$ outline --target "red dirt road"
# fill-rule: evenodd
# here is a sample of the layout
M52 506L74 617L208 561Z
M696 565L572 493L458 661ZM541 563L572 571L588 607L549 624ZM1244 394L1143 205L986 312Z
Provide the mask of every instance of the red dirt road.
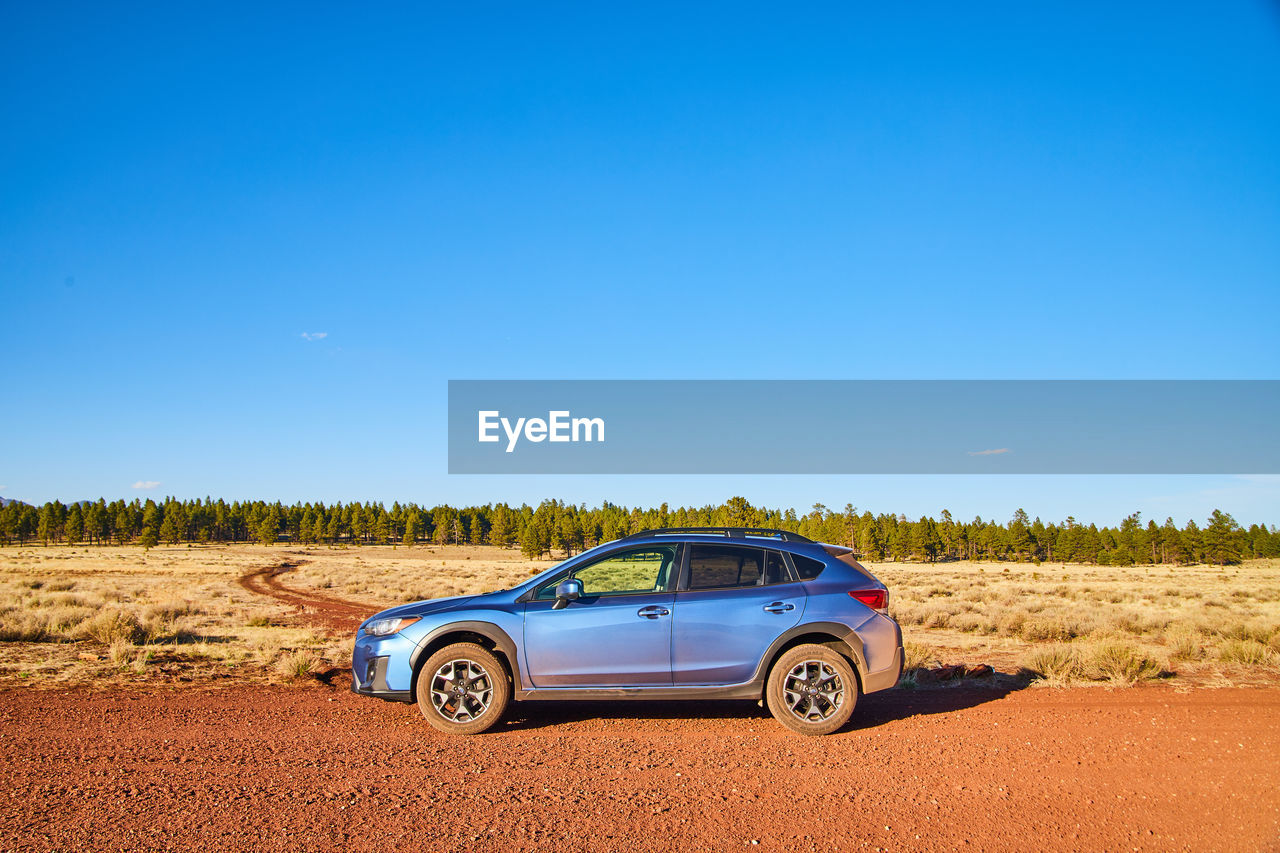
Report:
M787 734L752 704L516 704L508 723L485 737L448 738L429 728L412 707L381 703L320 685L309 687L49 692L17 689L0 693L0 850L529 850L553 845L558 850L1280 850L1280 689L1203 689L1181 694L1167 688L985 691L966 689L888 692L863 699L851 728L828 738L804 739Z
M375 611L369 607L311 590L300 590L285 585L280 581L280 576L310 561L304 560L294 560L259 569L238 578L239 585L250 592L272 598L296 608L298 620L311 623L330 629L355 631L359 624Z

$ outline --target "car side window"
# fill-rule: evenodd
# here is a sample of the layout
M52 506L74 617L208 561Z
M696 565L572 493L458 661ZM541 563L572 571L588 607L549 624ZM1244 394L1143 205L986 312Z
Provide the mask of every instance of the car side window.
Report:
M790 580L789 574L782 557L781 553L771 550L766 552L765 575L762 583L766 585L784 582Z
M757 586L778 583L789 579L780 555L774 552L756 548L706 544L695 544L690 546L688 590Z
M582 582L585 596L617 595L659 591L665 588L675 562L676 546L648 546L615 553L577 568L572 572L540 588L535 597L541 600L554 599L557 583L569 578L576 578Z
M802 580L810 580L815 578L821 573L825 566L822 562L792 553L792 559L794 564L799 575Z

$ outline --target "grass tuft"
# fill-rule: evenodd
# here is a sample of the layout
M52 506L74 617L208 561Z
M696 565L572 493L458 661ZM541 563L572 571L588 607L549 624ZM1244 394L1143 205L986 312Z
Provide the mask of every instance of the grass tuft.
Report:
M1171 631L1166 636L1170 659L1192 661L1202 657L1202 636L1198 630L1182 627Z
M279 674L291 678L302 678L318 670L322 664L321 658L310 650L305 649L286 653L277 660L273 668Z
M1160 664L1145 655L1137 648L1131 644L1119 641L1104 641L1094 648L1089 660L1088 672L1095 678L1120 685L1128 685L1144 679L1156 678L1162 670Z
M1069 684L1084 677L1084 669L1079 656L1075 648L1065 644L1054 644L1035 649L1025 658L1024 666L1032 675L1050 685L1059 686Z
M82 633L89 638L108 646L118 641L123 641L137 646L146 640L146 632L135 615L128 611L112 608L102 610L96 615L86 620L79 626Z
M927 668L937 662L937 657L933 649L926 645L906 640L904 644L904 673L913 673L918 670Z
M1222 662L1240 664L1251 666L1261 666L1268 665L1272 662L1273 654L1265 645L1254 639L1231 639L1223 642L1219 648L1219 658Z

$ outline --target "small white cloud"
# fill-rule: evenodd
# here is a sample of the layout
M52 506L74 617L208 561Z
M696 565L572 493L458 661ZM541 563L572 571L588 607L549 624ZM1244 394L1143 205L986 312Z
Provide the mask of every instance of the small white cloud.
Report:
M989 449L978 451L969 451L967 455L974 456L987 456L1004 454L1012 452L1007 448L1000 448L996 449Z
M327 332L304 332L300 334L302 338L308 341L317 341L326 338L328 334Z
M135 482L132 486L133 489L144 490L148 490L155 489L162 484L158 481L140 481Z
M8 488L7 485L0 485L0 491L3 491L7 489Z

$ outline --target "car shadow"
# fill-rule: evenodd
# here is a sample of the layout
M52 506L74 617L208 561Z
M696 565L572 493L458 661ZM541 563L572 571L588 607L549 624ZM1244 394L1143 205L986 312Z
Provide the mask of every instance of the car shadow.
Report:
M913 689L897 688L861 697L851 720L841 731L845 732L872 729L895 721L914 717L947 714L968 709L999 700L1027 686L1025 681L1008 678L995 680L988 684L976 685L939 686Z
M512 703L498 731L530 730L596 719L621 720L722 720L763 721L773 720L767 709L752 701L684 701L610 700L606 701L532 701ZM845 733L871 729L906 718L956 712L998 700L1026 686L1026 681L1007 678L990 679L989 683L939 686L913 689L897 688L861 697L851 720L840 732Z

